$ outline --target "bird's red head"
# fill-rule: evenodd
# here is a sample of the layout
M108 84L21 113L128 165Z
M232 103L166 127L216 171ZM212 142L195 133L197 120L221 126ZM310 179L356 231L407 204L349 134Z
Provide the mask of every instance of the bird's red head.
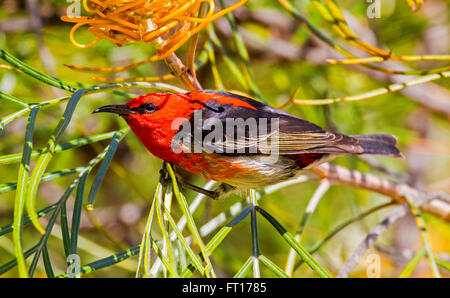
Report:
M176 118L189 119L191 114L200 106L196 103L192 103L190 97L184 94L151 93L136 97L124 105L111 105L102 107L94 111L94 113L101 112L110 112L115 113L124 118L130 127L151 153L162 159L172 162L176 162L181 158L180 154L175 154L171 149L171 142L179 128L174 125L174 123L180 125L182 121L173 122Z
M225 108L240 106L255 109L248 103L239 99L216 93L201 91L195 91L185 94L176 94L154 93L147 94L134 98L125 105L112 105L101 107L93 112L110 112L115 113L123 117L131 128L144 144L151 153L164 160L175 163L182 157L183 153L174 153L171 146L173 138L179 129L183 119L190 120L192 115L196 110L203 109L208 103L213 102Z

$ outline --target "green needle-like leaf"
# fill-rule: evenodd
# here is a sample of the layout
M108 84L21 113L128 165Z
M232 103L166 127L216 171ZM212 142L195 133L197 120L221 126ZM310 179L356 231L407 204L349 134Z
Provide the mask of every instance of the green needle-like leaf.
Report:
M41 217L46 215L55 209L56 209L57 205L57 203L55 203L39 211L38 212L38 217ZM11 223L0 228L0 236L4 235L13 231L13 229L14 225ZM31 223L31 218L29 217L25 217L23 221L22 225L25 226L30 223Z
M117 253L113 255L85 265L81 266L80 271L80 275L84 275L103 268L116 264L136 255L139 254L140 246L136 246L131 248ZM67 278L69 277L67 273L64 273L57 276L59 278Z
M23 152L22 161L20 165L18 177L17 188L15 197L14 212L14 229L13 234L14 248L19 270L19 277L28 277L24 256L22 250L22 238L23 214L28 184L30 163L30 158L32 150L33 134L36 117L39 109L33 109L29 116L28 121Z
M104 177L107 171L121 139L124 137L129 130L129 128L125 128L116 132L109 147L103 160L96 176L92 187L89 194L88 201L88 210L92 210L95 199Z
M278 266L269 259L263 255L261 255L257 258L264 264L265 264L267 268L268 268L279 277L285 278L289 278L289 276Z
M29 75L34 78L43 82L51 86L65 90L71 92L75 92L76 89L63 83L61 80L51 77L37 70L23 62L18 59L4 50L0 48L0 58L4 60L19 70Z
M60 214L60 218L61 230L65 255L66 259L69 256L70 252L70 248L71 240L69 230L67 214L67 209L66 204L62 204Z
M254 257L252 256L250 256L243 265L238 271L235 275L234 278L242 278L246 277L246 276L248 272L252 267L254 259Z
M170 178L171 178L175 196L176 197L181 209L187 220L188 227L193 237L197 242L204 257L207 263L206 272L211 269L211 273L214 277L215 274L208 256L207 250L194 221L193 217L190 211L187 203L185 198L179 191L175 175L170 164L167 164L166 167L169 173Z
M211 254L225 238L231 231L233 227L242 221L252 210L252 206L248 206L243 210L225 226L220 229L207 244L206 248L209 254ZM195 271L195 267L190 263L185 270L181 273L180 277L184 278L188 277ZM203 254L200 255L203 261ZM253 256L250 257L253 258Z
M78 236L81 218L84 191L87 179L89 172L87 172L81 176L80 181L78 185L77 190L72 217L71 233L70 242L71 240L70 247L70 254L77 254L77 250Z
M63 177L71 174L80 172L83 168L84 167L77 167L79 168L74 168L62 170L60 170L48 173L43 175L40 181L40 183L49 181ZM17 182L9 182L11 183L0 184L0 194L15 190L17 187Z
M301 246L295 239L293 235L286 230L277 220L263 209L255 205L256 210L262 214L275 228L285 240L298 254L309 266L315 273L321 277L331 277L322 266L310 255L308 251Z
M46 244L43 248L42 252L43 256L43 261L46 273L48 278L53 278L55 277L54 274L48 250L47 246Z
M61 152L66 150L73 149L86 145L108 139L113 137L116 132L112 130L112 132L105 133L91 136L72 140L56 146L54 152L55 153ZM11 154L0 156L0 165L5 164L9 164L21 161L22 153L14 153L16 154ZM43 149L33 150L31 154L31 158L38 157L44 153L46 149L42 148Z
M408 278L419 263L425 256L426 254L426 249L424 245L414 256L405 266L402 270L398 276L400 278Z

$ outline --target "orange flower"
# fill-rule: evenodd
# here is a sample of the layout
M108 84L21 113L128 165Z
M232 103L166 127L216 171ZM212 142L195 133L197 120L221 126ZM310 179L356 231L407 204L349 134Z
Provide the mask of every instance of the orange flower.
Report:
M121 46L131 42L152 42L157 46L158 55L150 59L154 61L165 58L182 46L189 38L204 28L211 22L244 4L248 0L241 0L234 5L215 13L214 0L82 0L84 9L92 15L76 17L62 16L63 21L76 23L70 33L70 39L73 44L79 47L86 48L94 45L104 38ZM74 36L75 31L85 25L89 26L88 30L98 38L89 44L83 45L75 41ZM202 4L207 6L207 10L203 17L198 15Z

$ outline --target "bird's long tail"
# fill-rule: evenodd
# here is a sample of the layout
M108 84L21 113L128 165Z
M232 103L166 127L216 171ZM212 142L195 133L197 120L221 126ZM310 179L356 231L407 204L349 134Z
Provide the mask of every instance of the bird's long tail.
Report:
M387 134L375 134L373 135L352 135L351 137L358 139L361 143L360 144L364 151L363 154L370 154L387 156L394 157L404 157L396 146L397 140L394 136Z

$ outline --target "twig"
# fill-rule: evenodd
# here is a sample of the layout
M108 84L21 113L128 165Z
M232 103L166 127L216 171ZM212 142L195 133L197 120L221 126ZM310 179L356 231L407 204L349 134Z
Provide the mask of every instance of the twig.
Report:
M448 91L438 85L437 84L427 84L421 85L421 88L414 87L406 88L401 91L404 95L420 103L429 109L443 114L450 118L450 104L445 100L449 95ZM296 20L307 27L313 35L336 51L331 53L332 56L342 58L342 54L346 59L352 59L357 57L329 38L316 28L292 5L286 0L279 0L280 4L284 6ZM394 74L410 74L410 71L395 71L370 64L360 64L365 67L357 69L379 80L388 79L394 83L402 83L404 79ZM365 35L373 34L373 32L365 27L361 22L353 25L361 28L366 29ZM410 69L405 65L392 61L392 65L404 69Z
M310 170L323 178L327 178L334 182L346 184L354 187L366 189L391 197L398 203L404 203L407 199L412 202L423 211L434 215L450 223L450 195L443 193L427 193L416 189L406 184L393 182L393 181L370 174L348 169L344 167L325 163ZM427 198L426 203L422 202L422 198Z
M376 62L380 62L392 60L399 61L419 61L442 60L450 60L450 55L423 55L421 56L398 56L400 57L391 56L387 57L375 56L363 58L354 58L345 60L327 59L327 62L331 64L360 64Z
M434 254L432 250L430 242L429 237L425 223L421 213L415 205L408 201L408 204L410 208L412 213L415 217L417 226L420 231L425 248L430 264L432 271L434 277L439 278L441 277L436 261Z
M173 73L183 84L188 90L201 90L202 88L200 84L197 79L192 76L188 71L186 67L181 60L177 57L175 53L173 53L164 60Z
M387 217L371 230L362 242L358 246L344 265L340 270L336 278L343 278L348 276L348 275L356 265L361 257L364 253L375 241L377 237L381 234L393 223L405 215L409 209L406 203L402 205L395 208L391 212Z
M401 173L394 171L391 170L383 166L374 156L367 155L365 155L358 156L359 159L371 167L371 169L375 170L384 174L388 175L388 176L405 183L407 183L412 180L411 175L407 173ZM323 107L327 107L329 106L325 106Z
M325 99L313 100L315 99L295 99L293 102L297 104L316 105L324 105L331 104L339 102L345 102L358 101L371 98L389 93L396 92L408 87L443 78L447 78L450 77L450 71L448 71L449 67L445 67L443 72L440 68L439 72L416 78L412 80L401 83L397 83L389 85L390 86L380 88L357 95L332 99L331 98Z
M370 231L363 241L358 246L338 273L337 277L347 277L367 249L374 243L378 236L384 232L389 226L407 213L409 207L406 201L410 202L416 206L419 206L421 210L428 212L445 220L450 222L450 200L448 194L428 193L419 191L405 184L396 183L392 181L375 176L371 174L366 174L327 163L312 169L311 171L317 174L321 177L330 179L332 181L346 184L351 186L371 190L389 196L398 203L404 203L397 207L381 222Z
M387 217L371 230L362 242L358 246L341 269L336 277L341 278L347 277L352 270L356 265L361 257L368 248L373 245L378 236L382 234L393 223L407 214L410 209L408 203L396 207ZM431 200L432 200L432 196L421 196L417 201L420 205L425 204Z
M376 206L366 211L344 221L338 224L321 240L308 250L311 255L318 251L321 248L338 233L343 230L348 226L367 217L368 216L380 210L393 205L392 201ZM295 264L294 270L298 269L304 262L301 260Z
M301 220L295 235L295 240L300 242L303 232L311 216L312 215L321 199L329 189L331 185L330 181L327 179L323 179L319 185L316 189L307 206L304 214ZM285 271L290 277L293 273L296 256L295 249L291 248L288 255Z

